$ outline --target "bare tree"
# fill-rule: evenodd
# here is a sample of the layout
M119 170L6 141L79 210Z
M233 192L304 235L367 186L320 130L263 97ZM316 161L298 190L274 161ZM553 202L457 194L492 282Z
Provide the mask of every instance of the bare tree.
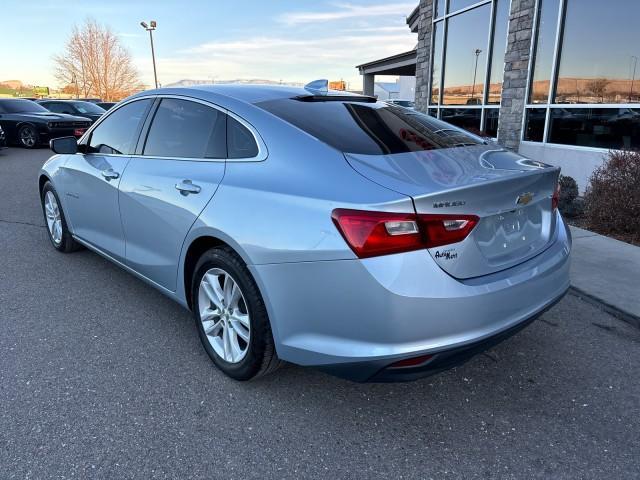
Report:
M55 76L61 85L74 85L79 95L86 97L95 96L107 101L118 100L132 93L140 83L137 71L133 65L130 53L121 43L117 35L108 27L100 24L92 19L88 19L81 27L75 26L68 40L63 53L54 57L55 71Z
M592 80L587 83L587 87L595 96L599 97L602 103L604 103L604 96L606 92L607 87L610 81L605 78L597 78Z

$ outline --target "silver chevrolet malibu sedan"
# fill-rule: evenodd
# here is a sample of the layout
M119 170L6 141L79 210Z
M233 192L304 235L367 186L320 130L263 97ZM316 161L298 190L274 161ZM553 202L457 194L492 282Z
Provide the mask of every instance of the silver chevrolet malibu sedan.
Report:
M303 88L227 85L159 89L138 94L118 104L93 125L79 141L66 137L50 141L54 153L39 173L39 190L51 244L62 253L87 247L134 274L192 311L202 344L215 365L232 379L247 380L275 370L282 361L313 367L356 381L409 381L456 365L523 328L562 297L569 285L570 233L557 210L559 169L523 157L432 117L368 97L329 91L321 80Z

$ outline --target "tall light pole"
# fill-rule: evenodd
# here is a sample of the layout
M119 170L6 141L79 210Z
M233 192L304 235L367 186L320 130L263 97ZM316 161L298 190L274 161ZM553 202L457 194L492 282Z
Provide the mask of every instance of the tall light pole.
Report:
M79 90L77 78L75 72L72 72L72 83L76 84L75 85L76 95L76 99L80 98L79 97Z
M474 73L472 90L471 94L471 98L473 101L475 90L476 79L477 73L478 59L480 54L482 51L481 49L477 49L474 51L475 57L475 62Z
M632 54L631 58L634 63L630 90L629 97L629 103L631 103L631 98L633 93L633 89L635 78L637 65L638 61L638 57L633 55Z
M155 86L156 90L158 88L158 84L156 68L155 56L153 38L152 32L156 29L157 22L151 19L149 25L143 21L139 23L143 28L149 32L150 38L151 49L153 66Z

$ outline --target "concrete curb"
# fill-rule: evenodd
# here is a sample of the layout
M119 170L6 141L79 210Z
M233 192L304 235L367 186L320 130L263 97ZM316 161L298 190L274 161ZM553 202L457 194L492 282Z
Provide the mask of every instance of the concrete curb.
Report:
M640 329L640 317L625 311L598 298L572 285L569 289L569 293L595 306L605 312L627 323L636 328Z

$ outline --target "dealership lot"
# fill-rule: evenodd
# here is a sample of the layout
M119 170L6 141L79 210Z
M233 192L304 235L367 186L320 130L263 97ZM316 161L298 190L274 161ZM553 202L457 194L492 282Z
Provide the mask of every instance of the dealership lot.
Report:
M215 369L201 347L190 314L142 282L87 250L66 256L55 252L48 242L37 195L37 170L50 154L49 150L0 150L0 407L0 478L326 478L603 478L633 478L640 469L640 382L636 381L640 365L640 332L572 294L521 333L462 367L410 384L355 384L291 365L268 377L249 383L236 383Z

